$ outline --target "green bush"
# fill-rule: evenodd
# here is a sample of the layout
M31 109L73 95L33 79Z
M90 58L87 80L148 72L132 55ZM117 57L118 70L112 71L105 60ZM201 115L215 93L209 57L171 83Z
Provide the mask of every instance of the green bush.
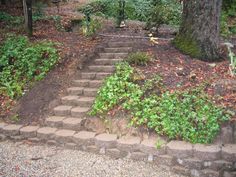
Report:
M128 63L124 62L126 63L121 63L116 65L116 72L111 76L107 78L104 85L100 88L91 112L92 115L100 114L104 114L105 113L109 110L111 109L120 102L123 102L124 99L130 96L130 92L132 95L132 90L135 90L136 86L137 88L138 86L132 83L130 79L131 75L134 71L132 67L130 67Z
M151 129L153 129L159 134L165 135L172 139L179 139L188 141L194 143L211 143L219 131L221 122L228 120L229 116L225 114L223 109L216 106L204 92L200 88L187 90L188 91L178 91L171 93L167 91L163 88L162 79L158 76L153 77L153 79L147 80L141 85L134 82L133 76L136 70L126 63L121 63L116 66L116 72L111 76L107 78L104 84L99 90L94 104L92 108L91 115L103 115L116 106L120 106L125 110L130 112L132 116L131 125L136 126L146 126Z
M180 139L188 141L192 143L208 143L212 142L214 138L220 130L220 123L228 119L228 117L224 115L223 110L219 108L212 103L207 95L200 90L196 89L192 90L172 93L167 92L163 93L160 97L153 95L147 97L133 105L127 107L132 110L133 117L132 124L140 126L141 125L145 125L149 128L154 129L157 133L163 135L167 135L171 139Z
M107 17L113 17L118 18L119 6L119 5L118 1L108 0L96 0L83 7L78 9L80 11L84 12L85 9L90 9L90 12L94 14L102 14ZM125 11L126 20L127 19L135 20L146 21L147 19L147 13L150 8L150 0L145 1L141 0L126 0Z
M158 27L163 24L175 25L179 25L181 20L182 8L182 6L178 1L174 0L152 0L152 5L149 11L147 17L148 15L147 21L147 25L149 28L155 26L153 27Z
M236 15L236 1L228 0L223 0L223 6L221 16L220 22L221 28L221 35L224 37L229 37L231 35L236 34L236 21L235 23Z
M137 66L144 66L148 64L148 62L152 61L152 57L146 53L144 52L135 52L137 53L133 53L129 54L125 60L130 64L133 64Z
M97 30L101 29L102 25L98 19L92 18L91 17L90 21L86 20L86 19L82 21L82 26L83 34L86 36L93 36L97 31Z
M158 27L162 24L179 25L181 17L182 10L182 6L178 1L174 0L145 0L147 1L139 0L126 0L125 7L125 19L144 21L148 23L148 27L154 27L152 26ZM93 1L87 5L86 5L78 10L84 12L88 12L88 8L91 14L101 15L107 17L113 17L117 19L119 18L119 5L118 1L108 0L95 0L97 1Z
M26 37L22 36L9 35L7 39L3 43L2 47L0 49L0 92L5 93L12 98L15 98L21 96L27 83L35 81L40 80L45 77L46 73L53 67L59 58L59 57L53 43L47 41L41 42L35 43L37 44L30 43Z

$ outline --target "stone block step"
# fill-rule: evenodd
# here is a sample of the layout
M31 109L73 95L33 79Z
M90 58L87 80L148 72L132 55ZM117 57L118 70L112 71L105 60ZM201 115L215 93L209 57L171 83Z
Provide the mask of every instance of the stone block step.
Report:
M131 42L109 42L108 44L109 48L115 48L126 47L130 47L134 44Z
M82 119L78 118L67 118L65 119L64 119L62 123L63 123L63 129L73 130L78 131L82 129L82 125L81 122L82 124Z
M84 91L84 96L93 97L94 95L94 98L97 94L98 89L96 88L85 88Z
M76 96L78 95L91 96L96 96L98 89L99 88L86 88L76 87L73 87L68 89L69 91L70 96L67 96L62 98L62 102L63 104L67 104L69 101L69 105L73 104L75 99L76 100L80 97ZM77 93L77 88L78 88L79 91ZM75 100L75 104L76 102Z
M104 49L105 53L120 53L124 52L127 53L132 51L132 48L130 47L121 47L117 48L106 48Z
M124 58L129 54L127 53L99 53L99 56L102 58L115 59L120 58Z
M83 107L77 106L79 107L75 107L71 109L71 116L77 118L84 118L87 114L90 109L89 107Z
M103 82L102 80L91 80L89 83L89 87L92 88L98 88L102 86Z
M122 62L124 60L122 59L97 59L93 61L95 62L94 63L97 65L113 65L119 62Z
M78 87L89 87L89 82L92 80L86 79L81 79L79 80L74 80L73 82L73 86Z
M88 67L90 71L91 70L93 72L112 72L116 69L115 68L114 66L105 66L99 65L101 66L92 65L94 66L90 66Z
M63 97L61 99L62 104L66 105L77 106L78 104L78 102L79 96L71 95Z
M111 75L113 73L109 72L98 72L100 73L94 72L85 72L81 74L82 79L89 79L93 80L93 79L97 80L101 80Z
M95 99L94 97L80 97L78 100L78 105L82 107L90 107L93 103Z
M91 80L96 78L96 72L84 72L81 74L81 78L84 79L91 79Z
M62 127L63 123L63 121L65 118L66 117L58 116L51 116L47 118L46 117L45 124L46 126L51 127L58 128Z
M70 115L70 114L72 107L72 106L65 105L62 105L55 107L53 111L54 111L54 115L57 116L65 116Z
M45 123L46 126L54 128L62 128L72 130L77 130L77 131L82 129L81 126L82 118L72 117L53 116L49 116L51 117L46 118Z
M82 87L71 87L67 89L68 94L71 95L82 95L83 93L84 88Z
M89 80L84 79L80 80L74 80L73 82L73 86L78 87L86 87L93 88L97 88L101 86L103 82L102 80Z

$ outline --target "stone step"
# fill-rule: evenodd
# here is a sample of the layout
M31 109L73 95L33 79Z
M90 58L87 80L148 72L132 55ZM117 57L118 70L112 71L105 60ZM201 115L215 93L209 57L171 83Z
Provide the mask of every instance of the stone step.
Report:
M113 65L119 62L122 62L124 60L122 59L97 59L93 61L95 62L94 63L97 65Z
M109 42L108 44L109 48L115 48L126 47L130 47L134 44L131 42Z
M120 58L124 58L129 54L127 53L99 53L99 56L102 58L115 59Z
M67 89L68 94L71 95L82 95L83 93L84 88L82 87L71 87Z
M82 118L86 117L87 114L90 109L89 107L83 107L77 106L79 107L75 107L71 109L71 116L77 118Z
M78 87L86 87L93 88L97 88L101 86L103 82L102 80L89 80L83 79L85 80L74 80L73 82L73 86Z
M84 91L84 96L89 96L87 97L91 96L89 97L93 96L92 97L94 96L94 98L97 94L98 89L96 88L85 88Z
M102 86L103 82L103 80L91 80L89 83L89 87L92 88L98 88Z
M93 65L88 67L90 71L91 70L93 72L114 72L115 68L114 66L105 66L99 65L101 66Z
M53 116L46 118L45 123L46 126L54 128L61 128L65 129L74 130L78 131L82 129L82 128L81 124L82 120L81 118L65 117L57 116Z
M127 53L132 51L132 48L130 47L120 47L118 48L106 48L105 47L104 52L109 53L120 53L124 52Z
M94 72L84 72L81 74L81 78L84 79L91 79L89 80L94 79L96 78L96 73Z
M61 100L62 104L66 105L77 106L78 104L78 99L81 97L73 95L69 95L69 96L62 97Z
M81 74L81 78L84 79L89 79L93 80L93 79L97 80L101 80L111 75L113 73L109 72L98 72L100 73L94 72L85 72Z
M56 116L65 116L70 115L70 114L72 107L72 106L65 105L61 105L59 106L58 106L53 109L55 117Z
M62 102L64 104L66 104L67 101L72 101L73 104L73 100L78 99L78 95L91 96L96 96L98 89L99 88L87 88L75 87L68 88L69 92L68 90L70 96L62 97L65 99L62 99ZM64 100L66 101L63 102L63 100ZM78 88L78 92L77 89L77 88Z
M80 97L78 100L78 105L82 107L90 107L93 103L95 99L95 97Z
M57 116L51 116L47 118L46 117L45 124L46 126L51 127L61 128L63 125L63 120L67 117Z
M102 80L109 76L113 74L114 73L106 72L99 72L101 73L97 73L95 78L99 80Z
M77 131L82 130L82 119L78 118L67 118L63 120L63 129L73 130Z
M73 86L78 87L89 87L89 82L92 80L86 79L81 79L79 80L74 80L73 82Z

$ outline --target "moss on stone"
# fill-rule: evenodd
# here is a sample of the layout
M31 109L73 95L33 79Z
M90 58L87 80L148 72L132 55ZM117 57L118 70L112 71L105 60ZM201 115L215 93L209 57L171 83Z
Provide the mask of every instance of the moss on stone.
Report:
M201 55L201 50L200 46L198 46L197 42L190 37L189 38L187 34L186 36L177 35L173 41L172 41L175 47L177 48L182 52L193 57L199 58L203 57Z

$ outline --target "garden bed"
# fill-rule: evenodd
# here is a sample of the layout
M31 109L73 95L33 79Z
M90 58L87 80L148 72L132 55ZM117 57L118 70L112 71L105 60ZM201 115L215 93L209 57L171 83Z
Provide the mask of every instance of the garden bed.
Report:
M42 121L43 121L50 111L50 104L52 100L56 100L66 89L78 72L78 68L82 65L82 59L87 58L87 55L93 51L95 46L100 39L96 38L93 39L85 37L81 34L77 33L71 33L67 32L62 29L68 25L72 19L81 18L79 13L77 17L70 13L66 14L66 12L72 12L71 4L68 8L65 4L65 7L61 7L61 14L56 14L56 8L52 7L47 10L47 16L52 16L52 18L44 17L34 22L34 34L30 41L30 42L35 43L45 40L53 42L57 44L57 49L61 59L57 64L47 75L44 79L34 84L20 99L12 99L6 95L1 95L0 98L1 105L0 114L1 119L7 122L16 122L26 124L37 124ZM23 28L23 23L18 24L18 26L14 24L6 25L6 22L0 21L1 32L0 37L1 44L5 41L7 33L13 33L19 35L25 35ZM14 18L16 16L22 17L22 10L20 7L16 7L9 9L4 9L4 6L2 10L3 11L10 15ZM60 20L53 18L56 15Z

